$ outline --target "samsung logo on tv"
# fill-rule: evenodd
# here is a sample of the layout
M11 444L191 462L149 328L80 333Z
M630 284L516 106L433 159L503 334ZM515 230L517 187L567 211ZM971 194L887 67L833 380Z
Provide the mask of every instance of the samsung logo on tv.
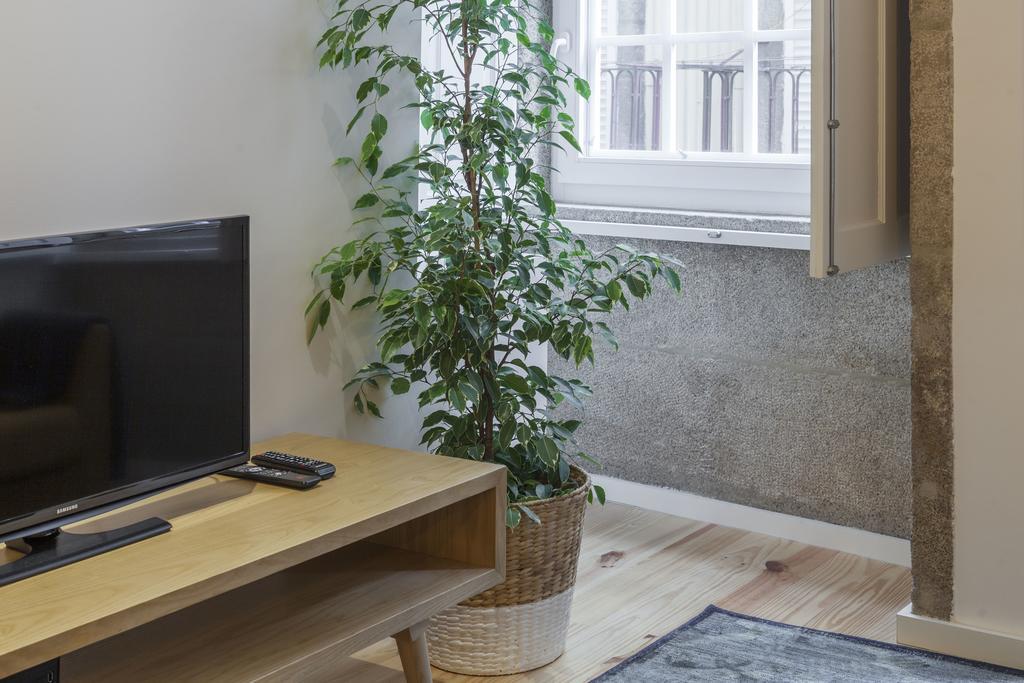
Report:
M57 508L56 514L59 515L76 510L80 506L76 503L74 504Z

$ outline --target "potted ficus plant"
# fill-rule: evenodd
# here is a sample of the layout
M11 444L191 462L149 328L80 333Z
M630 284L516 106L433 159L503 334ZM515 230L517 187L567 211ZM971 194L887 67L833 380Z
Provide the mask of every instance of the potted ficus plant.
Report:
M576 404L591 392L579 379L558 377L527 361L530 350L544 344L577 364L594 361L594 338L616 341L600 314L649 296L656 276L678 291L680 279L663 257L621 246L595 254L560 223L537 152L547 145L577 145L567 97L589 97L588 84L549 54L553 30L534 16L530 0L341 0L320 42L322 67L346 68L361 65L372 74L357 88L357 110L348 130L361 130L360 154L337 162L355 167L368 187L354 206L374 228L367 235L331 250L313 272L319 287L307 310L313 335L327 324L336 306L373 307L381 319L380 360L360 369L351 381L356 409L380 417L380 394L416 392L423 415L422 444L435 453L502 464L508 469L507 581L436 618L429 632L432 663L441 668L471 674L499 674L532 669L554 660L564 647L586 501L605 499L602 489L592 486L581 465L589 459L576 445L574 435L581 423L552 410L566 401ZM455 70L428 70L418 56L398 53L385 36L398 11L414 9L455 61ZM406 159L384 160L381 143L389 133L388 113L404 106L417 107L430 141ZM396 101L388 82L413 81L420 97L414 102ZM354 302L348 292L364 276L373 292ZM430 201L416 202L416 186L428 188Z

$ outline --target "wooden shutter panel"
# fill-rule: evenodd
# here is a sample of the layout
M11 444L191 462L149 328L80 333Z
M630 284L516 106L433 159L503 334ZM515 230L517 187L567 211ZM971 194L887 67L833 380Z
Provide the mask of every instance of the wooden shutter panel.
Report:
M908 132L906 0L814 0L812 38L811 275L819 278L909 256L907 208L908 172Z

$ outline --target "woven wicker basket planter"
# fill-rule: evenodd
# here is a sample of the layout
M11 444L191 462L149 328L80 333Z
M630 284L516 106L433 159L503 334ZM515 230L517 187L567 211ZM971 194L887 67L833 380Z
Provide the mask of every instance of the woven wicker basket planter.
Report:
M503 583L440 614L431 621L428 636L431 663L440 669L470 675L500 675L527 671L546 665L559 657L564 649L577 570L583 521L591 481L584 471L574 468L572 477L580 486L570 495L528 504L543 523L533 524L524 516L521 525L507 534L507 574Z

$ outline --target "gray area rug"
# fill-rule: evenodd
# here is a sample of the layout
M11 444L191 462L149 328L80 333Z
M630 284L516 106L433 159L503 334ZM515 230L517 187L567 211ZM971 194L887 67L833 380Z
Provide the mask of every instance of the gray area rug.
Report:
M792 683L855 682L916 683L991 682L1024 681L1024 672L973 662L890 644L773 622L731 612L710 605L702 614L594 680L603 683L674 683L678 682L751 683L767 682Z

